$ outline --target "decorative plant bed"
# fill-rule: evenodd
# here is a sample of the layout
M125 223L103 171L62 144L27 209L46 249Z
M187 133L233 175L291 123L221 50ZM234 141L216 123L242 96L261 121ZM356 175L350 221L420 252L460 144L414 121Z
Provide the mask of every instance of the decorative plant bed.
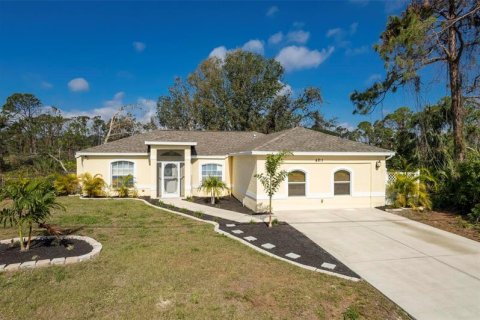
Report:
M155 206L171 210L203 220L208 221L212 221L218 224L218 229L232 237L237 238L269 254L315 271L333 274L344 278L348 278L352 280L357 280L361 278L346 266L302 233L287 223L282 222L277 224L270 228L264 223L241 223L198 212L194 212L190 210L163 203L157 199L152 199L148 197L143 197L142 199Z
M216 200L216 203L212 206L210 197L192 197L191 200L185 200L187 201L191 201L195 203L212 207L227 210L233 211L246 214L253 215L262 215L266 213L257 213L250 209L244 206L239 200L232 196L225 196L227 197L222 197Z
M92 238L81 236L69 235L58 238L51 236L45 236L33 237L31 246L29 250L21 252L20 249L19 238L9 239L0 241L0 271L13 271L18 269L39 267L43 266L69 264L84 261L90 259L98 254L102 250L102 245Z

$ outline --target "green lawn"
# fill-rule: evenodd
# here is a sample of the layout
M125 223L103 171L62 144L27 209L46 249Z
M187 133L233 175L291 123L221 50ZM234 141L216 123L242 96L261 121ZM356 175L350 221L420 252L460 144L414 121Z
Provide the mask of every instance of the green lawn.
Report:
M52 215L51 222L66 228L80 228L79 234L91 236L103 244L103 251L93 260L72 265L0 274L0 319L90 319L94 318L117 319L159 318L166 319L211 319L215 318L242 319L290 319L294 318L313 319L340 319L347 310L349 314L359 313L361 318L376 319L398 319L406 318L402 311L364 281L357 283L305 270L266 256L236 241L215 233L212 225L201 223L150 207L138 201L126 200L85 200L70 197L59 199L68 210ZM16 236L14 229L0 229L0 239Z

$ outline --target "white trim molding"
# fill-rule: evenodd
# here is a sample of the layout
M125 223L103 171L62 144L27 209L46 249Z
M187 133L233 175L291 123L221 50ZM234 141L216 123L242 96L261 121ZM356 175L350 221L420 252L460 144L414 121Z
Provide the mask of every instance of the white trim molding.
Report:
M113 152L103 152L105 153L99 152L78 152L75 154L75 158L81 157L84 156L147 156L150 154L148 153L134 153L136 152L131 153Z
M374 156L390 157L395 155L395 152L319 152L306 152L298 151L296 152L292 152L292 156L359 156L363 157ZM229 154L230 156L251 155L268 155L272 154L279 153L279 151L244 151L242 152L238 152Z
M197 142L183 142L165 141L145 141L145 145L170 145L189 146L196 146L197 144Z

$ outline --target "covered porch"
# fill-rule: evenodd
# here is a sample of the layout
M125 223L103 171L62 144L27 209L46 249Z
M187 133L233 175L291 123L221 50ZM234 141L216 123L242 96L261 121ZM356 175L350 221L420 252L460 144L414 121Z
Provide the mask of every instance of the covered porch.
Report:
M196 145L196 142L166 142L146 141L145 143L149 149L149 159L151 171L150 175L151 179L151 194L152 198L183 198L191 195L191 148Z

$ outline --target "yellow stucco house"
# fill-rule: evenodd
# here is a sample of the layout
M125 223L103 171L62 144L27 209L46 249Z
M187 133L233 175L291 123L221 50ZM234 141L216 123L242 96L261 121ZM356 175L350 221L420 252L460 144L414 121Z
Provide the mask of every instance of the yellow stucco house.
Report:
M195 196L204 196L198 188L203 177L216 176L222 179L228 186L232 195L252 210L259 211L266 207L268 199L262 186L253 175L264 171L266 155L286 149L293 154L285 160L283 168L290 173L273 199L273 207L277 210L336 208L352 208L380 206L385 204L386 170L386 160L395 154L391 151L344 139L331 135L299 127L291 129L271 134L263 134L255 132L183 131L158 130L126 138L80 151L76 154L77 162L77 174L88 172L94 174L101 174L108 185L114 185L120 176L133 175L136 188L140 196L149 196L155 198L163 198Z

